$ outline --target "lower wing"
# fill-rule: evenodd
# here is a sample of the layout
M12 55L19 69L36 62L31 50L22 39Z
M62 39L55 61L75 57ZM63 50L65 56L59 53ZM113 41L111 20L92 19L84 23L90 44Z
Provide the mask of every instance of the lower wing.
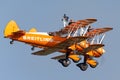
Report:
M32 53L34 55L44 55L42 56L50 54L54 52L56 52L62 49L65 49L75 43L81 42L82 41L88 38L86 37L78 36L80 37L71 37L64 41L58 44L53 47L52 47L42 50Z
M76 53L79 55L82 53L86 53L92 50L95 50L104 46L103 44L93 44L83 50L84 51L80 52Z

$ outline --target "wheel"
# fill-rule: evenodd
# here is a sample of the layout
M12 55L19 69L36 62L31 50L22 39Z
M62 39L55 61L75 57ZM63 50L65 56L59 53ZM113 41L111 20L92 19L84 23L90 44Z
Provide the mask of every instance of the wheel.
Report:
M35 49L34 46L30 49L33 51Z
M96 68L98 64L98 62L96 62L96 65L90 65L91 68Z
M64 67L68 67L70 64L70 60L63 60L62 66L63 65Z
M9 42L11 43L9 44L13 44L13 40Z
M89 66L85 63L80 63L76 65L83 71L86 71L88 67Z
M71 63L69 59L61 59L57 61L60 62L64 67L68 67L70 64Z

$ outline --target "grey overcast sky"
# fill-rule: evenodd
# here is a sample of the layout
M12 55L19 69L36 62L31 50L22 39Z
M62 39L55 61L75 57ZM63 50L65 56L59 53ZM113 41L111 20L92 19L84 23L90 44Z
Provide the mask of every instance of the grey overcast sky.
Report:
M0 0L0 43L1 41L0 48L0 64L1 62L0 69L0 80L119 80L120 78L120 57L120 52L119 54L120 45L119 40L120 42L120 0ZM99 21L91 25L95 28L100 27L112 27L115 29L112 31L108 32L106 37L104 41L105 45L105 48L106 52L101 58L97 59L99 61L99 65L94 69L89 68L84 72L82 71L72 63L69 67L65 68L55 60L51 60L50 58L61 53L56 53L49 55L45 57L31 55L32 51L31 50L31 46L27 45L23 44L25 43L16 42L12 45L9 44L10 39L7 39L3 38L3 32L6 25L9 20L15 20L18 24L21 29L28 31L30 28L35 27L39 30L37 31L47 32L54 31L58 30L63 27L63 25L61 19L64 13L66 13L71 19L78 20L89 18L95 18ZM36 51L38 50L40 49L36 49Z

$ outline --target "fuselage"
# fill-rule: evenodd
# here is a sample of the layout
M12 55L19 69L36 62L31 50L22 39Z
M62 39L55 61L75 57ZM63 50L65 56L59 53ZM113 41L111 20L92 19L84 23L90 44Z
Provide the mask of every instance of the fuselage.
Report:
M14 40L22 42L33 45L34 46L35 44L38 48L40 46L47 47L52 47L61 42L65 40L66 40L66 38L57 36L51 36L47 34L43 33L35 32L26 32L25 34L21 36L22 35L18 36L20 35L12 35L9 37L13 40Z

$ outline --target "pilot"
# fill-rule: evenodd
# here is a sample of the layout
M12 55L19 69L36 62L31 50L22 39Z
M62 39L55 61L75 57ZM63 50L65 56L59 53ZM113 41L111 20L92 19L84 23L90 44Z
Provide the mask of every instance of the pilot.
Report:
M94 29L90 26L88 26L88 28L87 32L89 32Z
M69 16L68 18L68 15L67 17L65 13L62 19L64 27L68 25Z
M75 22L71 19L70 20L68 24L69 25Z

